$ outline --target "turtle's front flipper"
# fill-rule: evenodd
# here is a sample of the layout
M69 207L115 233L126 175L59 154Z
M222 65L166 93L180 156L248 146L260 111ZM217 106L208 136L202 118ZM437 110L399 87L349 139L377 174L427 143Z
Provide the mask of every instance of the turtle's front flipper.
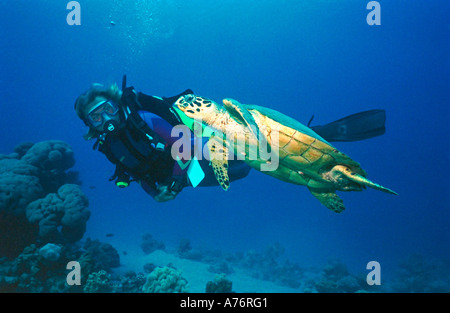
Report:
M227 98L228 99L223 99L223 103L226 109L230 115L235 121L249 129L251 134L255 136L256 140L260 139L260 131L258 126L251 113L247 109L244 105L233 99Z
M209 139L207 143L211 165L212 165L216 178L223 190L227 190L230 183L228 173L228 151L223 140L219 138L214 135L212 135Z
M339 213L346 209L345 208L343 201L334 191L328 190L322 191L324 190L317 190L310 188L309 187L310 192L326 207L335 212Z

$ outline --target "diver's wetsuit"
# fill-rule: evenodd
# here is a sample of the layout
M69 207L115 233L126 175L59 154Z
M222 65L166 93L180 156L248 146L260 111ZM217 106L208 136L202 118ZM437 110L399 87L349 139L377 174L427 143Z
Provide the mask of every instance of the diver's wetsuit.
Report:
M101 148L106 155L113 163L122 165L127 169L125 170L134 180L138 181L144 190L154 198L159 192L156 188L160 185L170 186L176 176L177 181L182 183L181 187L192 186L187 175L187 167L183 169L180 166L173 158L170 152L171 145L180 138L171 136L172 127L181 124L181 122L175 112L171 110L171 106L181 95L192 93L191 89L186 91L180 95L169 98L162 98L151 96L141 93L137 93L137 99L143 107L148 108L148 110L142 110L138 112L144 122L160 136L164 139L167 144L166 151L169 153L160 153L154 149L149 147L148 141L144 140L131 131L129 127L124 128L119 135L107 137ZM231 181L243 178L248 175L250 168L247 164L239 160L229 160L229 177ZM219 186L209 161L204 158L198 161L206 177L197 186ZM191 151L194 151L194 143L193 136L191 136ZM137 158L136 155L142 155L142 158ZM203 146L207 141L203 140ZM134 154L130 151L134 149Z

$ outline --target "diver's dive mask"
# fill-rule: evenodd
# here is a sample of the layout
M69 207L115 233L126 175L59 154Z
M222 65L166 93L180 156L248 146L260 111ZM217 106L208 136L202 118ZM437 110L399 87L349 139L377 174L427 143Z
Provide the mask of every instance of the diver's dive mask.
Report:
M100 102L96 105L88 112L87 117L87 122L93 127L98 129L103 124L103 132L113 132L118 129L119 125L119 121L115 118L118 114L119 110L119 106L114 102L110 100L106 100Z

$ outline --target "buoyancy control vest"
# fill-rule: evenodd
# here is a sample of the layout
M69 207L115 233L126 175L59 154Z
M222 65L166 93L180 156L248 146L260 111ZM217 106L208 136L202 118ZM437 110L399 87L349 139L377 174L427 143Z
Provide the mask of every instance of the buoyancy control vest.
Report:
M104 136L98 140L94 146L107 157L109 161L116 165L114 174L109 181L115 180L116 185L121 188L127 187L132 180L131 177L138 181L143 180L153 188L156 188L157 184L163 184L168 186L174 191L179 192L186 184L186 177L173 177L172 172L175 160L171 157L170 145L143 120L139 113L141 111L146 111L154 113L151 107L146 104L139 101L137 93L133 87L126 87L126 78L125 74L122 83L122 99L121 110L125 121L120 130L112 136ZM171 98L159 98L163 101L167 103L167 109L173 121L179 120L179 117L172 111L169 112L171 105L178 97L188 93L192 93L191 89L186 91L179 95Z

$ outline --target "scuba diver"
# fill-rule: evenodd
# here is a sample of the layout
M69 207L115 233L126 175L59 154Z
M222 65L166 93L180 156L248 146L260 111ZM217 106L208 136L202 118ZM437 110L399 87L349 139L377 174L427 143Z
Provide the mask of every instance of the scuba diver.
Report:
M94 84L85 92L78 97L75 103L75 110L78 116L89 128L89 132L83 136L87 140L96 139L92 149L101 151L116 168L114 174L109 180L115 182L117 186L122 188L126 187L133 181L138 182L144 190L158 202L165 202L173 199L186 187L218 186L213 169L205 158L198 160L194 158L186 162L179 158L173 159L171 152L171 146L178 139L171 136L173 126L182 124L181 119L171 107L179 97L189 94L193 94L193 90L188 89L178 95L167 98L147 95L136 91L134 87L126 87L126 78L124 74L121 91L116 84L108 86ZM384 134L385 110L372 110L354 114L328 124L320 126L310 126L312 117L307 125L327 141L354 141L366 139ZM230 181L238 180L247 176L251 168L243 160L229 160L228 171ZM194 147L194 140L190 141Z

